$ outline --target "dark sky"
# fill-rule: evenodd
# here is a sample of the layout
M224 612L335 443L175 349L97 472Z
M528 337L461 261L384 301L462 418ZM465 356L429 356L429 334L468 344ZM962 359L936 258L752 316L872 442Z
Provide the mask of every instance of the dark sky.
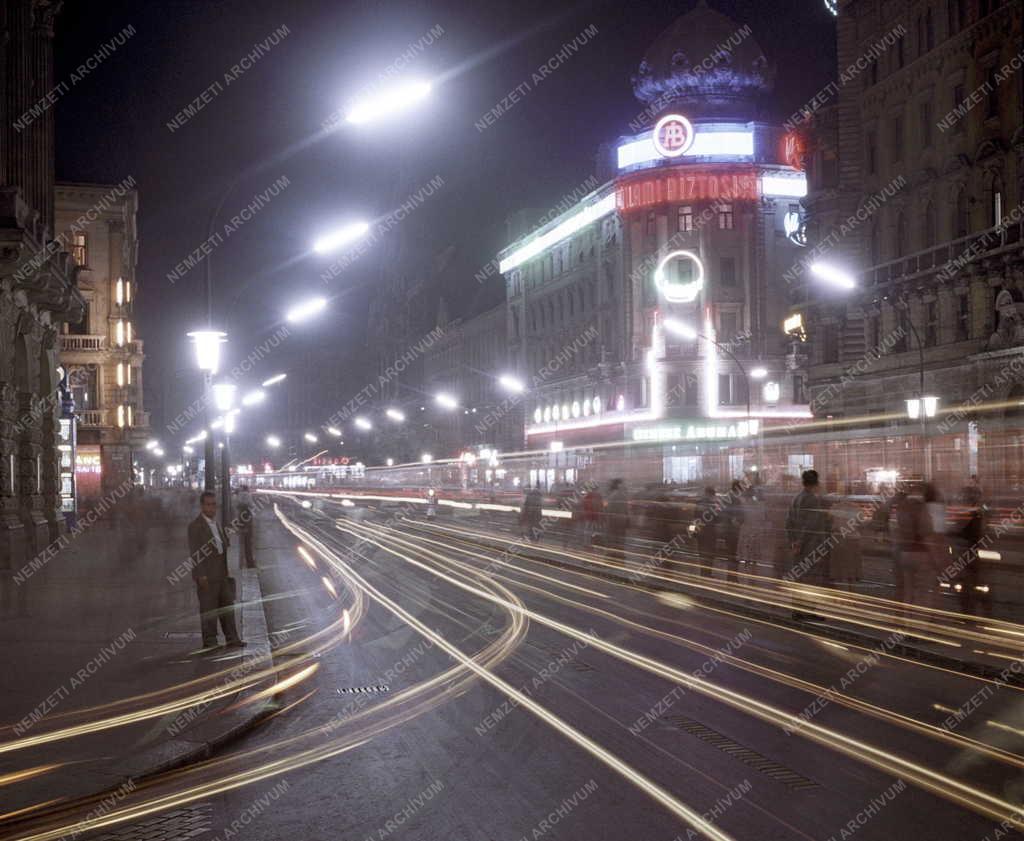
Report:
M165 276L205 239L208 213L232 178L252 168L226 201L221 225L283 174L290 185L213 253L217 320L231 325L233 352L242 354L278 321L289 300L324 288L319 278L326 261L308 253L312 236L335 221L380 215L393 206L400 173L413 188L440 174L446 185L410 222L425 259L450 243L458 249L458 272L447 280L451 315L465 315L500 301L501 279L480 285L472 275L505 244L504 223L510 212L527 206L545 210L590 176L597 145L625 133L639 108L629 81L647 47L675 18L693 8L694 0L560 4L535 0L327 2L323 0L102 0L70 0L57 20L56 81L68 79L77 66L129 24L136 32L59 101L57 116L58 179L116 183L133 176L140 192L139 333L146 342L148 385L190 364L182 334L204 318L201 266L173 285ZM755 37L777 68L777 115L788 115L834 75L834 23L821 0L711 0L714 8L752 26ZM375 79L408 47L438 25L445 31L407 66L406 75L444 79L428 103L401 121L340 130L314 141L324 120ZM331 342L338 347L340 365L365 323L363 300L346 293L374 282L372 253L331 284L332 316L305 328L289 342ZM557 50L593 23L599 34L494 125L480 133L473 124ZM290 33L176 132L166 128L174 116L280 26Z

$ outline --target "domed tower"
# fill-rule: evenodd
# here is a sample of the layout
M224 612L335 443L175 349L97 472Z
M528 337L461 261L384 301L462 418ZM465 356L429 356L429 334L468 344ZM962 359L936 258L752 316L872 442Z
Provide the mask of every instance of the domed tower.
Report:
M696 117L755 117L760 97L772 91L775 70L752 35L750 25L740 26L730 18L708 6L706 0L700 0L694 9L680 17L659 36L647 51L632 82L635 96L652 110L680 109Z

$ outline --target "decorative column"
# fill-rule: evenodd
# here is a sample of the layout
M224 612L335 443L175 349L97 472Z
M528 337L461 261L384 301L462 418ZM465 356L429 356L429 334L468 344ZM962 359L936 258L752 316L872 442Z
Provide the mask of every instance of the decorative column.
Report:
M45 408L39 392L39 358L42 339L42 327L26 308L19 315L16 344L23 355L21 362L23 370L18 372L17 408L19 420L17 451L18 473L18 504L21 517L26 529L27 547L32 556L44 549L48 542L49 530L43 507L42 483L43 433L40 420Z
M19 515L17 465L17 437L19 433L17 392L14 383L14 341L17 317L14 297L7 288L0 288L0 577L23 562L26 555L25 531Z
M60 406L56 377L56 360L58 337L57 331L51 324L43 324L42 329L40 363L40 430L42 447L41 482L42 512L47 524L48 543L59 539L64 523L60 508L59 426Z

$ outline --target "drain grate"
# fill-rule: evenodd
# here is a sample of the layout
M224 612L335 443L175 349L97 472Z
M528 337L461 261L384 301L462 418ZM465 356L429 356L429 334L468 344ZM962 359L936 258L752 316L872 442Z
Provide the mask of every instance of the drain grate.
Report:
M817 783L765 756L736 742L696 721L680 715L675 715L664 718L685 732L696 737L771 778L786 785L790 790L801 791L819 788Z
M370 686L352 687L344 687L336 689L338 694L381 694L389 692L389 687L385 685L368 685Z
M101 837L106 841L178 841L182 839L196 837L212 831L212 821L213 805L209 803L202 803L174 810L118 829L106 829Z

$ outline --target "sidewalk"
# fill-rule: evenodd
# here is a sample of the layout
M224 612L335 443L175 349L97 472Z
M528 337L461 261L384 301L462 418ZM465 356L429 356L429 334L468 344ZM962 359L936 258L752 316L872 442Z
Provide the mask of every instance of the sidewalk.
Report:
M196 692L220 686L231 678L210 676L238 667L244 673L272 665L258 574L256 569L237 570L237 544L230 548L229 567L239 587L239 632L249 645L242 650L220 649L202 655L197 598L191 577L176 578L173 571L187 558L186 521L180 519L148 528L145 554L122 561L118 549L118 533L107 523L97 523L76 536L41 567L13 578L5 573L0 587L0 643L4 652L5 690L0 696L0 744L41 737L64 728L91 724L113 715L136 714ZM272 701L231 708L254 688L184 709L76 737L34 745L0 755L0 775L58 765L3 788L3 814L59 797L70 799L93 794L205 756L219 746L247 731L273 708Z

